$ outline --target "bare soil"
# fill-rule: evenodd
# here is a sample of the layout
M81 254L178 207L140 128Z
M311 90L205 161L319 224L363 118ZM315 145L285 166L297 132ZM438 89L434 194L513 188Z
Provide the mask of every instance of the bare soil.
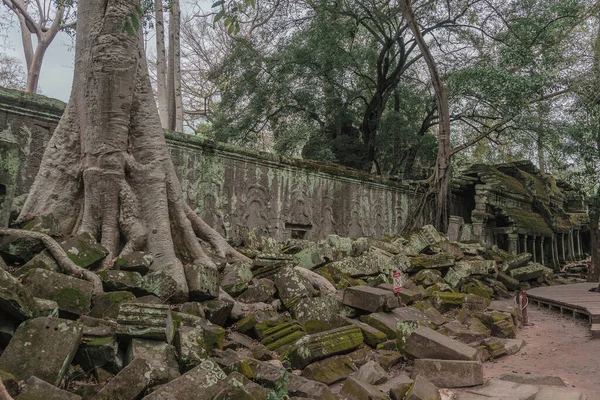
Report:
M530 326L521 327L517 334L517 338L525 340L527 344L518 353L484 364L484 375L485 379L496 377L511 372L523 374L527 373L558 376L562 378L568 386L576 389L586 394L590 400L595 399L600 399L600 339L592 340L588 320L580 317L576 318L569 314L562 315L557 311L530 306L528 311Z

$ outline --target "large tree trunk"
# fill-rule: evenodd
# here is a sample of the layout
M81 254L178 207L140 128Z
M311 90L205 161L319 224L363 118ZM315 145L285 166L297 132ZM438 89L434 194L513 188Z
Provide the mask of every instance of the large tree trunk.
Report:
M157 81L158 103L158 108L161 124L163 128L167 128L168 124L168 106L166 74L167 74L166 60L165 43L164 21L163 6L162 0L155 0L155 24L156 28L157 66Z
M244 259L213 230L201 221L186 204L168 152L151 88L140 30L134 35L129 35L123 27L123 18L136 13L137 0L81 0L79 4L74 79L71 96L62 118L45 151L39 171L19 219L24 220L40 215L54 214L60 222L64 234L88 232L110 251L103 267L110 267L115 257L137 250L150 251L154 256L152 271L166 271L171 278L174 288L168 299L172 302L185 301L188 291L182 260L207 268L216 268L201 246L196 234L213 246L217 254L228 259Z
M438 112L439 125L438 136L438 150L434 175L433 178L433 186L436 199L436 211L435 215L437 228L442 231L445 231L447 222L449 197L450 195L449 189L451 174L451 163L452 150L450 140L450 115L448 101L445 87L438 72L436 63L421 33L413 10L411 4L411 0L403 0L403 10L407 23L413 34L425 61L427 65L435 93Z

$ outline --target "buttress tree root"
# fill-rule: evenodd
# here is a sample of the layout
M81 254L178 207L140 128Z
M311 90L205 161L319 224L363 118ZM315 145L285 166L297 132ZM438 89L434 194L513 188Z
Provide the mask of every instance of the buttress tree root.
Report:
M53 214L60 221L63 234L90 233L110 252L102 268L109 268L117 257L138 250L151 252L155 256L151 271L166 271L177 287L169 297L172 302L185 301L189 295L183 265L194 264L209 268L217 268L199 243L199 237L214 248L216 253L230 261L247 259L236 251L216 232L200 219L186 203L169 154L150 83L140 28L134 34L124 26L130 16L137 15L138 0L80 0L78 7L74 80L69 103L45 151L39 171L19 218L23 221L41 215Z
M61 246L51 237L45 234L39 232L23 230L0 228L0 237L4 236L8 236L15 239L27 238L28 239L35 239L41 241L46 248L57 262L64 273L71 275L90 281L93 285L93 293L99 293L103 292L102 281L98 275L75 264L68 256Z

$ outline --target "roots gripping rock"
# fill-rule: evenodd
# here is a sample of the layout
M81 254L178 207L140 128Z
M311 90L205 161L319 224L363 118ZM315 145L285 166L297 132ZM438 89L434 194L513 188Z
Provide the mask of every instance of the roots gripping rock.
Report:
M45 151L40 169L19 219L23 221L42 215L53 214L61 223L62 234L69 235L87 232L99 241L110 252L100 269L109 269L116 258L138 250L150 251L154 257L152 271L166 271L175 283L176 288L169 298L171 302L185 301L189 292L183 268L190 263L212 268L216 266L200 244L199 238L211 246L217 255L228 260L244 260L244 256L235 251L221 236L199 218L185 202L180 184L169 156L152 91L143 47L141 28L134 34L124 28L124 21L131 15L136 15L137 0L79 1L74 79L72 92L64 114Z

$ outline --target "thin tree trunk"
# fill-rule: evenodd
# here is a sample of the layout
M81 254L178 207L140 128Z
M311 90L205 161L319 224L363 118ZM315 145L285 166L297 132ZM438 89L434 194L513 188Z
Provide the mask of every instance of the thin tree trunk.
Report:
M175 24L173 32L173 36L174 58L173 62L174 84L175 108L175 130L179 132L183 132L183 108L181 86L181 45L180 41L181 19L181 12L179 2L179 0L172 0L173 14L175 16L174 20Z
M162 128L167 128L168 126L167 86L166 77L167 71L166 62L165 43L164 20L162 0L155 0L155 12L157 59L157 80L158 102L158 109Z
M18 221L52 213L60 222L64 234L88 232L110 251L103 268L109 267L118 256L141 250L153 253L152 272L163 273L165 279L169 279L170 291L162 298L171 302L186 301L188 294L185 267L193 264L197 268L216 268L198 241L196 232L229 260L248 260L233 249L211 229L198 223L198 217L190 214L168 152L149 78L140 28L136 35L130 35L123 28L123 17L136 13L137 0L79 0L74 79L71 96L64 113L46 149L38 173Z
M168 59L167 82L168 114L168 129L182 131L183 115L181 92L180 52L180 13L179 0L172 0L171 3L169 21L169 36Z
M543 136L543 117L541 109L540 110L541 105L538 105L538 119L537 142L538 164L541 173L546 173L546 167L544 151Z
M436 211L435 216L438 229L445 231L448 213L449 189L451 174L451 164L450 164L452 152L450 140L450 115L448 102L445 87L437 69L436 63L421 33L414 13L411 4L411 0L403 0L402 6L404 15L417 43L427 65L435 93L438 112L439 123L438 140L438 150L436 164L433 180L436 199Z
M38 88L39 80L41 72L42 64L45 53L49 45L49 42L39 41L37 45L34 55L28 68L27 81L25 92L30 93L36 93Z

